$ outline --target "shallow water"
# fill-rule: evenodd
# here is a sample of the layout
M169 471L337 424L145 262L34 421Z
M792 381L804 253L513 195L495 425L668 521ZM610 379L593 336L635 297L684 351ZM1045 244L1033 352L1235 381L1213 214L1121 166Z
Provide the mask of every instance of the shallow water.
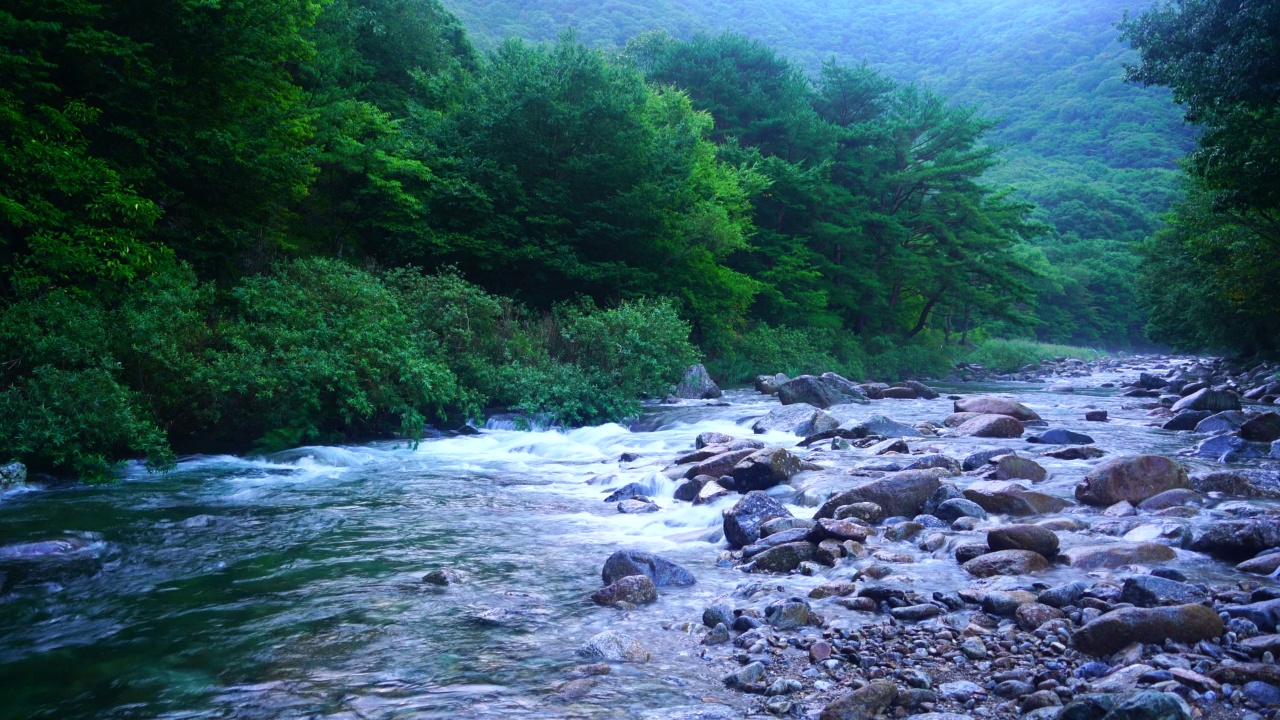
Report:
M777 401L744 390L729 392L726 406L698 402L653 410L630 430L614 424L565 432L489 430L478 436L430 440L413 449L388 443L346 448L306 448L267 458L204 457L187 459L172 473L156 476L137 469L118 485L12 492L0 499L0 546L67 537L79 546L56 562L0 562L0 718L643 718L647 711L714 700L737 706L744 701L704 672L697 637L681 625L698 622L703 606L746 581L765 580L718 565L720 513L734 498L698 508L670 500L676 484L657 473L700 432L712 430L741 435ZM1083 378L1075 395L1048 393L1041 384L967 385L942 391L1013 393L1055 426L1088 432L1112 455L1138 451L1171 454L1194 443L1187 435L1154 430L1136 400L1085 388L1119 376ZM619 547L656 551L683 564L699 577L697 586L662 590L659 603L626 613L595 607L585 598L600 585L599 567ZM554 695L580 644L604 628L634 633L654 654L648 664L620 665L580 699ZM896 580L941 590L973 583L944 551L902 567ZM951 408L946 401L879 401L857 411L907 422L943 419ZM608 490L632 481L644 483L665 510L654 515L621 515L601 499ZM1036 488L1067 497L1092 463L1045 460L1051 478ZM921 439L911 444L959 457L982 447L1005 446L1039 450L1019 440ZM423 573L443 565L465 570L469 582L443 590L421 583ZM1226 567L1180 550L1182 565L1203 579L1226 577ZM852 573L846 566L821 577L788 579L785 594ZM1094 407L1111 411L1110 423L1084 423L1083 411ZM773 433L763 439L791 446L797 437ZM1098 540L1068 532L1063 545ZM632 463L618 461L624 451L641 455ZM1043 579L1050 583L1071 570L1055 570Z

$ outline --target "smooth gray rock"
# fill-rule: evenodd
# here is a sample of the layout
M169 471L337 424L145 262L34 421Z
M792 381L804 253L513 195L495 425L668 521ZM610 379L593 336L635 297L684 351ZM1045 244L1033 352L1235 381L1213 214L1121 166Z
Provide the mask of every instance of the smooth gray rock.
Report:
M678 564L654 554L637 550L622 550L614 553L606 560L601 575L604 585L610 585L627 576L640 575L646 576L658 587L687 587L696 583L696 579L692 573Z
M725 537L731 547L739 548L756 542L760 537L760 526L766 521L781 517L792 517L791 513L777 501L760 491L754 491L748 493L730 509L724 512L723 526Z
M678 397L684 399L712 399L721 397L723 393L716 383L712 380L705 367L701 364L696 364L689 367L685 372L681 381L677 386L674 394Z

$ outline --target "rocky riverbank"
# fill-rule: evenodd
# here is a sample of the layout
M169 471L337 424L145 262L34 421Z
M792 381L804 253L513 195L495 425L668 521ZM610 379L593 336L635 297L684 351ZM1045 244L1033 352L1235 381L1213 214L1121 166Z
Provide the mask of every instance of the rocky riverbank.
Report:
M727 690L749 698L749 714L828 720L1010 718L1042 720L1153 720L1280 717L1280 633L1280 587L1273 578L1280 566L1280 484L1261 447L1248 454L1239 449L1280 440L1275 415L1260 405L1275 400L1269 366L1238 373L1217 362L1142 358L1058 363L1053 393L1109 387L1134 399L1119 418L1088 408L1071 422L1047 423L1033 408L1006 396L940 395L922 384L856 384L838 376L760 377L757 390L778 395L781 405L753 423L755 433L793 432L794 444L766 444L750 434L703 433L662 473L679 483L672 503L736 502L725 510L719 563L745 574L737 589L671 629L689 633L709 671L720 675ZM658 556L624 552L608 561L595 602L625 612L660 600L664 587L693 576ZM1189 432L1187 453L1119 452L1094 439L1113 421L1151 427L1169 444ZM594 638L582 654L597 660L637 660L644 654L624 637ZM609 498L621 512L661 512L666 503L625 485ZM895 399L926 399L937 404L936 418L908 424L891 420ZM713 703L653 715L662 718L741 717L726 705ZM1098 383L1093 374L1133 374L1133 378ZM1205 452L1206 445L1226 442L1233 452Z

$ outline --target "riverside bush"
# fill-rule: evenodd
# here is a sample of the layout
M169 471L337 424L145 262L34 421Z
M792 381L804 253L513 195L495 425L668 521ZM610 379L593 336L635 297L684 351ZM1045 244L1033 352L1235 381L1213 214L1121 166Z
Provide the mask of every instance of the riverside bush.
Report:
M1092 349L1063 345L1048 344L1025 340L988 339L983 341L975 348L961 357L964 362L981 365L986 368L999 372L1013 372L1028 365L1059 357L1076 358L1086 361L1100 357L1105 353Z

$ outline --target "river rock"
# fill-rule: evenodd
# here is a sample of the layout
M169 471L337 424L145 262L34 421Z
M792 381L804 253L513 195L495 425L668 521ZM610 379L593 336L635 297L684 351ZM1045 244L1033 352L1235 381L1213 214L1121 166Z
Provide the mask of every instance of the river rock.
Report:
M871 720L894 702L898 695L898 689L893 682L886 680L873 680L865 686L837 698L826 705L819 716L819 720Z
M1084 418L1086 421L1093 422L1108 422L1108 411L1104 410L1090 410L1085 413Z
M882 399L916 399L917 395L916 391L910 388L898 386L892 386L881 391Z
M677 386L674 394L678 397L684 399L710 399L722 397L723 393L716 383L712 380L704 366L700 364L696 364L689 367L685 372L681 381Z
M943 423L945 427L953 428L958 427L968 421L983 415L985 413L960 412L962 413L953 413L944 418Z
M1092 445L1095 441L1091 436L1063 429L1052 429L1040 434L1028 437L1026 441L1030 443L1062 445Z
M17 462L11 462L6 464L0 465L0 490L4 490L25 485L27 480L27 468L23 463Z
M1076 581L1050 588L1039 593L1037 598L1038 602L1053 607L1060 608L1077 605L1087 589L1085 583Z
M728 473L734 480L739 493L766 489L786 482L806 467L804 461L784 448L776 447L760 450L744 458Z
M917 397L921 399L932 400L940 397L939 393L933 389L922 383L914 380L908 380L901 384L910 388L916 392Z
M1264 447L1249 442L1235 435L1218 435L1204 440L1197 445L1192 454L1198 457L1208 458L1225 463L1260 458L1266 454Z
M809 603L801 598L793 598L772 603L765 609L765 617L766 623L773 627L784 630L803 627L811 623L812 614Z
M1077 697L1065 706L1058 716L1058 720L1191 720L1191 716L1178 697L1170 693L1155 691L1142 691L1123 694L1097 693Z
M1261 555L1239 563L1235 567L1237 571L1260 575L1271 575L1280 569L1280 552L1265 552Z
M1141 608L1199 603L1208 598L1208 592L1204 587L1150 575L1142 575L1127 577L1123 583L1120 601L1132 604Z
M1016 419L1006 415L992 414L984 414L968 420L956 428L956 434L965 437L994 438L1003 439L1020 437L1024 431L1022 423Z
M1072 636L1072 643L1079 651L1096 656L1109 655L1133 643L1161 644L1170 639L1176 642L1193 643L1221 636L1224 630L1222 620L1213 609L1199 604L1186 604L1169 607L1153 608L1124 608L1107 613L1077 629Z
M1173 507L1177 507L1200 501L1203 497L1194 490L1189 488L1178 488L1165 491L1149 498L1138 505L1139 509L1149 512L1153 512Z
M965 498L977 504L989 513L1021 516L1045 514L1057 512L1069 506L1069 502L1059 498L1028 489L1020 484L1008 481L977 481L964 490Z
M1002 551L986 553L963 564L963 569L976 577L990 577L998 575L1007 575L1020 576L1048 569L1050 563L1039 553L1026 550L1002 550Z
M963 498L953 498L943 501L933 514L945 522L952 523L962 517L968 517L986 520L989 514L977 503L962 497Z
M604 502L613 503L639 496L643 496L647 489L639 483L631 482L612 492L604 498Z
M1059 538L1053 531L1037 525L1025 524L1016 524L997 527L988 531L987 536L988 545L992 551L1015 550L1027 550L1035 552L1047 558L1052 558L1057 554L1059 547Z
M1116 458L1094 467L1077 486L1075 492L1076 499L1089 505L1108 506L1124 501L1136 504L1169 489L1190 487L1188 474L1181 465L1166 457L1154 455L1138 455Z
M827 408L834 405L845 404L865 404L869 402L863 391L850 381L833 373L826 373L821 376L803 375L782 384L778 390L779 401L784 405L804 403L820 408Z
M821 409L805 403L798 403L773 409L755 422L752 426L753 432L760 434L772 431L789 432L806 437L836 429L840 424L838 420Z
M853 520L820 518L808 531L806 539L811 542L816 543L831 539L839 541L852 540L859 543L864 542L870 533L871 529Z
M684 477L691 478L701 475L705 475L717 478L727 475L740 461L758 451L750 448L723 452L701 462L693 464L691 468L685 472Z
M954 412L975 412L985 414L993 414L1009 416L1023 422L1041 420L1039 415L1021 403L1011 400L990 396L979 396L958 399L954 402Z
M760 538L760 527L765 521L781 517L792 517L791 513L777 501L760 491L754 491L748 493L730 509L724 512L723 527L726 541L733 547L743 547L751 544Z
M882 415L873 415L865 420L855 423L851 421L842 425L842 429L847 429L859 437L865 437L869 435L879 435L888 438L919 437L924 434L912 427L897 422Z
M642 495L637 495L617 503L617 511L622 514L642 514L656 512L661 509L654 501L647 497Z
M723 679L724 684L728 687L741 691L762 694L764 690L765 665L757 660L727 674Z
M1060 551L1060 555L1066 564L1084 570L1107 569L1116 569L1126 565L1162 563L1174 559L1177 554L1166 545L1155 543L1112 543L1077 546Z
M961 464L962 471L971 471L979 469L989 464L992 459L1002 456L1012 454L1017 454L1015 450L1002 448L984 450L972 453L964 458Z
M1275 498L1280 496L1275 490L1258 487L1251 477L1235 472L1216 472L1203 475L1193 475L1190 480L1192 488L1201 493L1217 492L1232 496L1246 498Z
M946 471L933 469L929 470L897 472L869 482L859 487L841 492L826 501L815 514L815 518L832 518L837 508L855 503L870 502L879 505L888 516L913 517L920 513L924 503L940 486L940 478Z
M1239 429L1239 434L1242 439L1253 442L1261 442L1270 443L1280 439L1280 415L1275 412L1265 412L1244 422Z
M466 578L465 574L452 568L439 568L426 573L422 579L424 583L440 586L456 585L465 582Z
M1171 410L1176 413L1185 410L1198 410L1216 412L1231 410L1241 410L1240 398L1233 393L1206 388L1197 391L1179 400L1172 406Z
M751 561L755 570L774 573L787 573L799 567L801 563L813 560L816 555L817 548L814 544L804 541L779 544L753 556Z
M701 505L709 503L719 498L731 494L730 491L718 482L714 481L704 483L693 501L693 505Z
M1015 611L1015 619L1020 629L1026 632L1033 632L1046 623L1054 620L1063 619L1064 613L1059 609L1036 602L1020 604Z
M743 558L748 559L764 551L782 544L806 540L809 532L808 528L793 528L768 535L742 549Z
M656 602L658 596L655 584L647 575L631 575L619 579L594 593L591 598L597 605L612 606L620 602L629 603L633 605L640 605Z
M621 550L615 552L606 560L601 573L602 580L605 585L610 585L625 577L639 575L647 576L656 587L685 587L694 585L697 581L693 574L678 564L654 554L637 550Z
M868 454L876 456L890 454L908 454L910 451L909 447L905 441L899 438L888 438L865 449Z
M1213 414L1209 411L1191 410L1187 410L1179 413L1165 423L1161 428L1165 430L1176 431L1193 431L1199 423Z
M594 636L576 651L578 655L585 658L613 662L648 662L651 655L638 640L629 635L611 630L606 630Z
M786 383L789 379L786 375L779 373L774 375L760 375L756 377L754 384L756 390L761 393L767 395L777 394L779 388L782 384Z
M709 475L698 475L686 481L676 488L673 494L673 499L685 502L691 502L696 499L703 488L706 484L716 482L716 478Z
M709 446L727 445L734 441L734 437L728 434L711 431L706 431L696 436L695 441L695 449L702 449Z
M1211 523L1200 529L1191 543L1191 549L1231 561L1238 561L1252 557L1263 551L1280 546L1280 516L1272 515L1236 520L1228 520Z
M1048 474L1045 468L1032 460L1018 456L1015 453L1001 457L995 466L997 480L1004 480L1025 479L1034 482L1039 482L1045 480Z
M1239 430L1247 419L1242 411L1226 411L1211 415L1198 423L1194 429L1195 433L1208 434L1216 434L1231 433Z
M1103 456L1107 453L1101 449L1093 446L1069 446L1043 452L1041 456L1064 460L1082 460L1095 459Z

